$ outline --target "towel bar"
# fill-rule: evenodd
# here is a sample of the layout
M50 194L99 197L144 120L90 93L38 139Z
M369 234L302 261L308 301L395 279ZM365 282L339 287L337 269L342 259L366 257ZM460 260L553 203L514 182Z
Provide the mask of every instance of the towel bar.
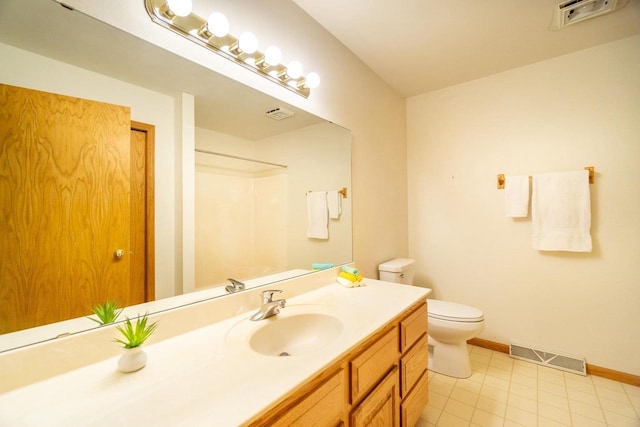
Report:
M338 190L338 193L342 195L342 198L346 199L347 197L347 189L348 188L344 187L340 190ZM313 190L309 190L308 189L307 194L313 192Z
M588 167L584 167L584 169L589 171L589 184L594 184L595 182L595 167L593 166L586 166ZM505 175L503 174L498 174L497 177L497 189L504 189L505 187ZM533 177L529 176L529 180Z

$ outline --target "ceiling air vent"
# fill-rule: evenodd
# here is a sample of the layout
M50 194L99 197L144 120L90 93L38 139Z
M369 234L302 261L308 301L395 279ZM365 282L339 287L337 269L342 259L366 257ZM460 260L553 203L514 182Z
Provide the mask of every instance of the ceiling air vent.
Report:
M558 4L553 14L550 30L559 30L569 25L615 11L625 6L629 0L570 0Z
M290 117L294 115L294 112L283 108L278 107L265 112L265 115L275 120L282 120Z

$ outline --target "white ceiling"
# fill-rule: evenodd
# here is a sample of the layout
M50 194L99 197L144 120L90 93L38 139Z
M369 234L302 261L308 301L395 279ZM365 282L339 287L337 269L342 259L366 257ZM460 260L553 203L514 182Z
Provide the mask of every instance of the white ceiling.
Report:
M640 0L630 0L622 9L554 31L548 29L554 9L562 0L315 0L292 0L338 39L400 94L407 97L439 89L634 35L640 34Z

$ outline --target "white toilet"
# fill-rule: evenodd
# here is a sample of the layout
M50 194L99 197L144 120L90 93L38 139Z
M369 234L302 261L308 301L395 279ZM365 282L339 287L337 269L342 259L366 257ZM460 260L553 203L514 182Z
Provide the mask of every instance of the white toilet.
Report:
M482 311L472 307L452 302L428 299L428 336L429 354L428 367L431 371L457 378L468 378L471 374L471 369L466 341L478 335L484 329L484 319ZM380 280L397 283L412 284L414 273L414 259L397 258L379 265Z

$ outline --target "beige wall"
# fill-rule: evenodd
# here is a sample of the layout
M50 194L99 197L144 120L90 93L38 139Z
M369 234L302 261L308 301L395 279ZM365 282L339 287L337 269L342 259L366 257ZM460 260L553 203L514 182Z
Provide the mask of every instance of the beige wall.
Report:
M586 357L587 363L640 375L640 234L640 35L615 42L409 99L407 103L410 256L417 259L417 283L434 289L436 297L473 305L485 311L486 327L480 338L507 343L511 341ZM591 189L593 253L538 252L531 248L531 219L513 219L504 217L504 192L496 189L497 173L517 175L581 169L589 164L596 167L596 182Z
M259 158L287 165L287 218L286 222L287 238L287 268L311 269L313 263L322 263L343 264L352 260L352 199L349 194L352 189L350 172L351 160L350 151L351 134L343 128L327 122L324 122L261 140L257 145ZM336 219L328 219L329 236L327 240L306 238L307 220L306 192L310 190L317 191L338 190L344 187L348 189L348 197L342 200L343 213Z

